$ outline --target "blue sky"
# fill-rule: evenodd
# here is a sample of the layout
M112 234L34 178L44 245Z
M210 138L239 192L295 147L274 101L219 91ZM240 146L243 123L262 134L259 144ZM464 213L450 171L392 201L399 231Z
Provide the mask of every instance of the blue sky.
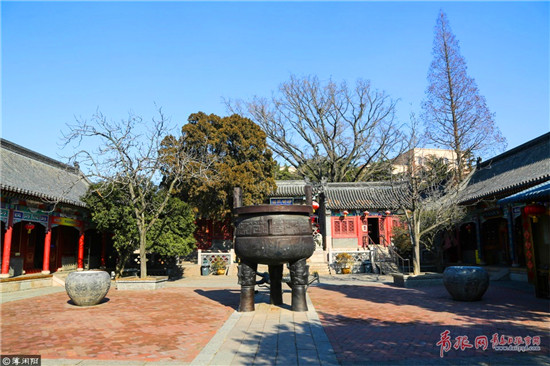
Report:
M433 30L439 9L446 12L468 66L469 75L474 78L491 111L496 114L495 120L511 148L549 131L549 2L162 2L3 2L1 4L2 137L56 159L67 154L59 146L63 129L78 116L89 117L98 109L113 119L124 118L130 110L148 119L154 115L156 102L179 128L185 123L189 114L199 111L221 115L228 114L221 98L246 99L255 95L267 96L293 74L300 76L316 75L322 80L347 81L352 83L359 78L370 80L375 87L398 99L398 117L406 123L410 112L418 113L427 85L427 73L432 57Z

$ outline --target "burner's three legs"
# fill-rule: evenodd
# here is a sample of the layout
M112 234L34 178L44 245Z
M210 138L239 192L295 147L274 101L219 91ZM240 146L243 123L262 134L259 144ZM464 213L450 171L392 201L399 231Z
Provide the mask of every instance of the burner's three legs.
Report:
M308 275L309 277L308 269L309 269L306 263L306 259L302 259L290 264L290 270L292 289L292 303L291 307L292 311L302 312L308 310L306 299L306 294L308 282Z
M240 299L239 312L249 312L255 310L254 303L254 293L256 281L256 277L257 263L242 262L239 264L238 273L239 283L241 286L241 292Z
M280 305L283 303L282 296L282 281L283 265L269 265L270 291L270 300L271 304L276 305Z

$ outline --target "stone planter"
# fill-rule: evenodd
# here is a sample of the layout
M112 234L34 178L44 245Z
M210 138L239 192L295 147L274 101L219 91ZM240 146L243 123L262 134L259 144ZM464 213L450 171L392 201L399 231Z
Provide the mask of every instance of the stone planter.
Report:
M158 289L163 288L165 284L168 279L165 275L161 277L148 277L144 279L139 278L135 277L117 279L116 282L117 290L154 290Z
M452 266L446 268L443 275L443 284L454 300L463 301L476 301L481 300L489 285L489 275L485 268L473 266Z
M88 271L79 271L71 272L66 279L65 284L65 288L68 295L74 303L79 306L90 306L98 304L103 300L110 288L111 282L109 274L104 271L98 271L90 270Z
M425 286L441 285L442 283L443 274L437 273L425 273L417 275L411 275L399 273L392 273L393 281L394 285L400 287L409 288L413 288Z

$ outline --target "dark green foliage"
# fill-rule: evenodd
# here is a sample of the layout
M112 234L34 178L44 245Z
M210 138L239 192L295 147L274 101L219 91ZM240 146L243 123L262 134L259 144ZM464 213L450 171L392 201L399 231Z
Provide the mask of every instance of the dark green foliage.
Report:
M119 276L132 253L139 248L139 235L137 223L129 194L127 190L112 184L98 184L92 185L83 200L90 210L92 221L100 231L113 233L113 245L119 256L116 271ZM176 197L171 197L165 209L153 226L147 233L147 252L167 256L185 255L191 252L194 246L194 217L189 206ZM160 190L147 199L154 201L161 201L164 192Z
M171 158L181 150L195 156L199 155L212 162L205 173L210 179L205 179L201 177L185 177L179 189L179 196L195 208L199 217L220 220L230 214L233 204L233 187L241 187L243 192L243 205L249 205L261 203L266 195L275 188L274 173L275 162L266 143L266 136L259 126L250 120L235 114L228 117L220 117L216 115L200 112L189 116L188 123L182 127L182 137L178 140L171 135L164 140L162 153L166 162L170 164Z
M392 227L392 240L397 252L404 258L411 258L413 253L412 250L412 245L409 230L404 226Z
M188 254L194 249L195 239L193 235L195 231L194 216L191 207L176 197L172 197L169 201L166 209L152 228L150 234L150 243L148 250L163 256L183 256Z

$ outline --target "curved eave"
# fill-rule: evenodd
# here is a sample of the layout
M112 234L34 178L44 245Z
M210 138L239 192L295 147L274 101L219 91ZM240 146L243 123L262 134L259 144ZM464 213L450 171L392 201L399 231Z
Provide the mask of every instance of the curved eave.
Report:
M2 191L10 192L16 194L30 197L34 197L48 202L55 203L62 203L79 207L86 207L85 202L72 200L62 197L57 197L41 193L35 192L28 190L1 184L0 186Z
M460 205L469 205L475 203L484 199L492 198L493 199L500 198L517 193L521 191L530 187L546 181L550 179L550 174L540 177L512 185L491 191L469 197L465 200L459 202Z

